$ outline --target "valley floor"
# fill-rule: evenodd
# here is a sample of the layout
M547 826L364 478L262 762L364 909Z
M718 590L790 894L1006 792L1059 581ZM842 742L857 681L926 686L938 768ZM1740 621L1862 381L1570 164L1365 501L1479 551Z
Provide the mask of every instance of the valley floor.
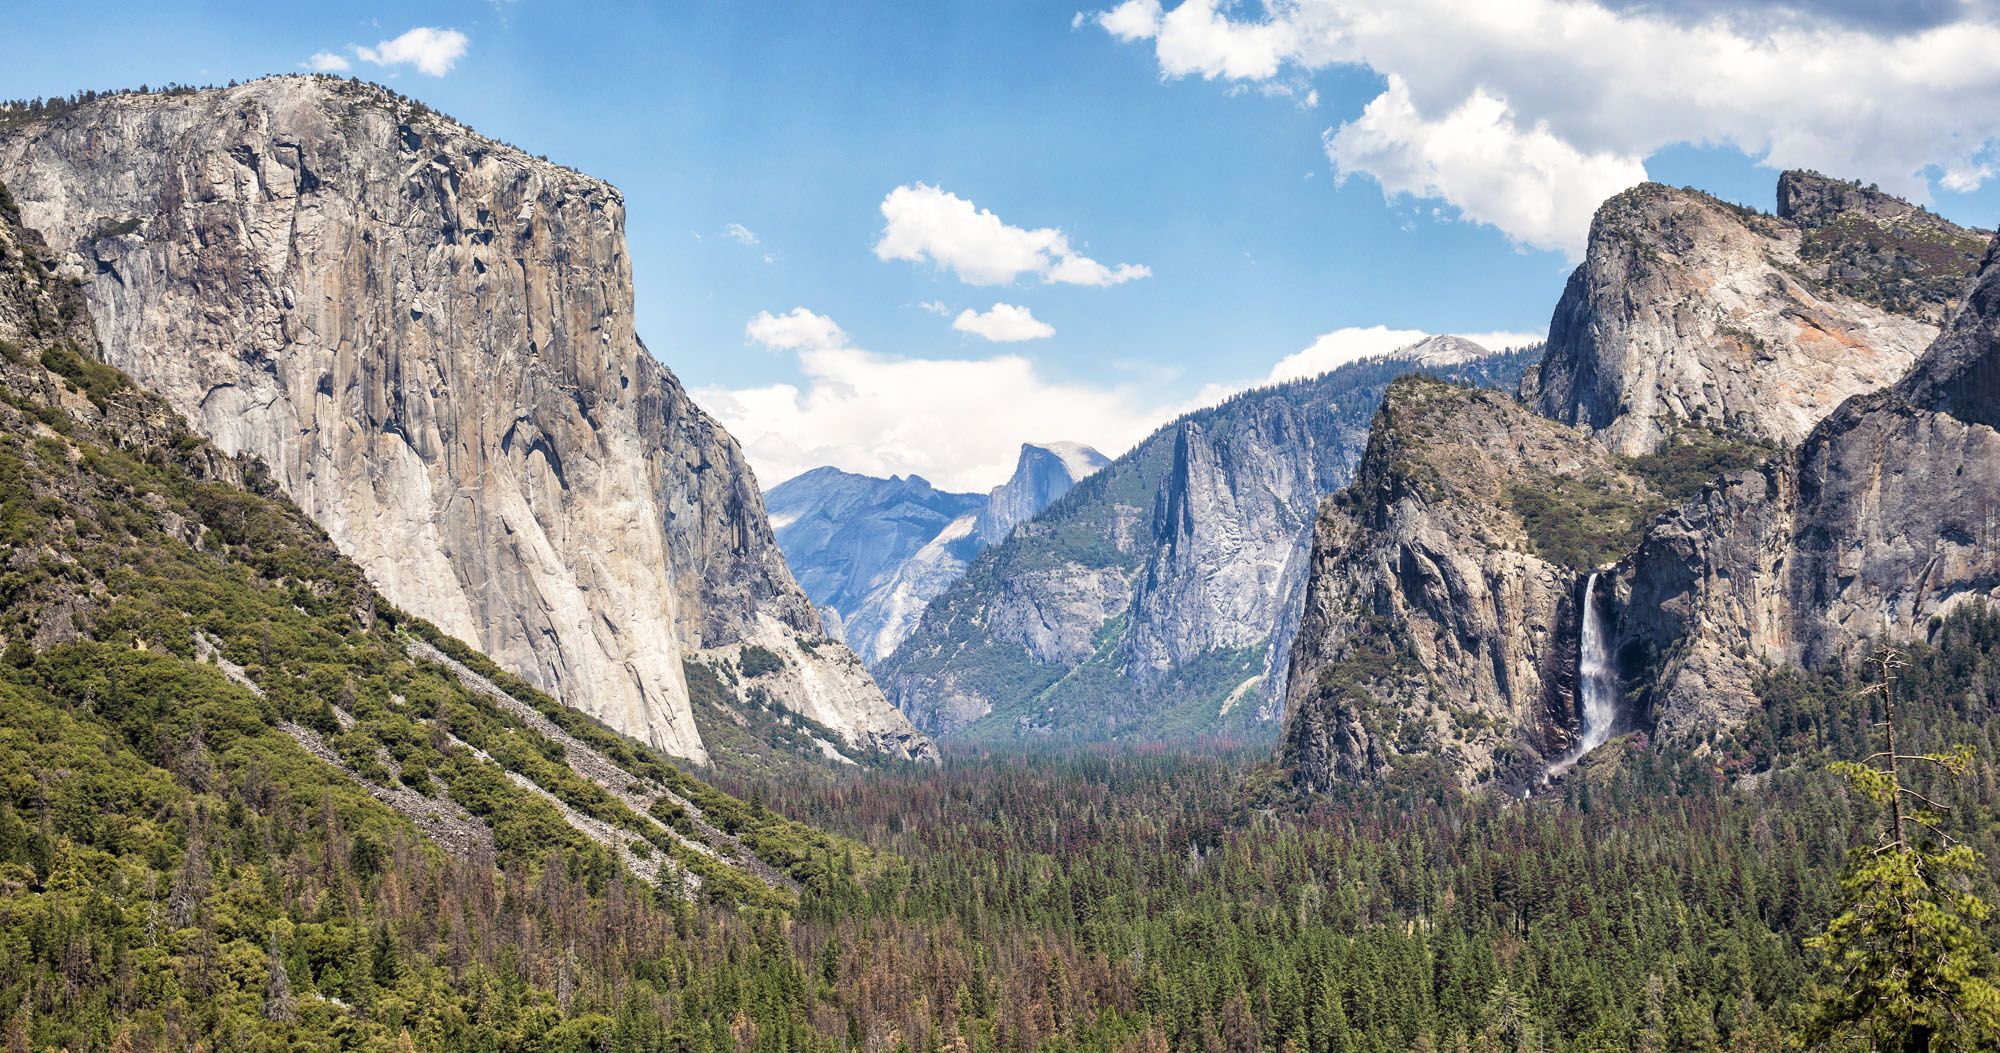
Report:
M811 851L796 909L687 904L603 871L581 875L556 859L456 862L397 837L326 853L317 815L260 794L255 777L225 761L204 779L205 843L181 854L176 831L117 869L91 863L127 835L88 823L92 801L54 780L33 809L0 806L0 1038L9 1049L980 1050L1754 1050L1786 1048L1820 965L1805 943L1833 913L1844 859L1872 828L1826 761L1867 753L1872 713L1850 677L1789 674L1765 682L1766 714L1744 734L1690 756L1656 752L1635 735L1601 749L1554 793L1526 802L1456 796L1435 773L1302 806L1288 800L1263 748L1084 750L1052 755L950 756L945 765L803 781L725 783L757 816L777 811L839 835ZM1971 777L1924 788L1952 809L1954 827L1990 861L2000 856L1994 757L2000 757L2000 617L1969 613L1946 622L1938 648L1919 648L1904 678L1911 748L1967 741L1982 759ZM83 773L92 735L87 710L40 661L21 653L0 681L9 726L43 728L44 745ZM186 773L145 772L70 780L77 790L139 778L158 793Z
M1694 756L1655 752L1639 734L1610 744L1551 794L1525 802L1457 797L1424 772L1386 789L1298 806L1285 803L1264 748L951 757L944 771L877 774L816 787L734 786L738 794L910 861L908 874L831 908L843 940L861 939L891 918L929 933L916 960L860 959L886 989L900 967L929 991L935 1021L906 1020L894 1031L918 1050L942 1036L974 1036L970 1048L1285 1050L1781 1049L1800 1031L1821 963L1805 944L1833 915L1848 851L1871 837L1873 815L1827 767L1829 759L1867 754L1879 710L1859 699L1857 678L1787 673L1763 683L1767 712L1739 737L1706 745ZM1969 742L1981 758L1971 777L1925 788L1988 862L1977 891L1990 892L2000 843L1995 775L2000 618L1958 616L1904 674L1906 749Z

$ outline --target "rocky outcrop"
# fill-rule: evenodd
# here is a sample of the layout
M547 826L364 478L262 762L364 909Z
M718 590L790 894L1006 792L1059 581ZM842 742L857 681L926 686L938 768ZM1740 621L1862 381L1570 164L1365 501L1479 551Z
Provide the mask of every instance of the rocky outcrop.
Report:
M1426 371L1512 388L1529 356L1517 353L1431 367L1393 356L1356 363L1319 377L1252 391L1169 424L1103 469L977 559L961 581L931 604L914 634L877 671L887 691L922 729L974 739L1098 739L1226 731L1272 732L1284 677L1281 646L1305 596L1310 526L1318 500L1350 479L1382 390L1399 374Z
M1555 310L1546 357L1522 381L1523 406L1441 389L1418 399L1415 385L1386 404L1360 480L1321 513L1306 611L1293 648L1284 759L1305 787L1375 778L1398 766L1440 763L1464 782L1526 787L1576 735L1577 606L1587 574L1602 567L1593 596L1610 652L1618 729L1642 728L1683 745L1738 725L1756 710L1755 678L1772 665L1828 662L1874 637L1909 638L1950 605L2000 586L1988 520L1994 504L1991 382L1979 379L1993 338L1983 290L1964 300L1969 231L1881 193L1806 173L1786 173L1779 186L1780 216L1766 216L1690 191L1644 186L1610 200L1595 219L1589 253ZM1944 337L1927 343L1955 307Z
M912 741L908 726L836 644L821 644L817 615L784 566L742 451L642 346L634 330L621 196L610 186L495 142L381 88L321 77L277 77L222 91L109 97L11 128L0 139L0 178L12 184L26 220L46 232L81 276L110 361L156 391L226 452L261 457L284 488L396 603L479 645L506 667L617 728L692 760L707 755L690 712L682 661L716 648L810 644L797 694L846 710L857 735Z
M1304 612L1292 652L1281 758L1307 789L1377 777L1407 757L1435 758L1464 783L1527 783L1572 740L1577 603L1590 552L1637 534L1657 496L1602 445L1575 430L1537 416L1507 395L1407 377L1388 388L1355 482L1320 508ZM1556 518L1579 533L1567 546L1537 539Z
M976 521L974 532L984 545L992 545L1005 540L1019 524L1032 518L1066 494L1079 482L1110 463L1110 459L1087 445L1073 442L1023 443L1014 471L1007 481L989 492L985 508Z
M1922 639L1936 619L1958 604L2000 598L2000 352L2000 242L1996 242L1980 279L1939 339L1904 379L1887 390L1851 399L1812 432L1798 450L1761 470L1724 479L1657 525L1621 571L1630 585L1618 645L1628 677L1640 686L1640 702L1666 737L1684 741L1739 720L1755 706L1754 677L1769 664L1821 665L1852 656L1869 641Z
M770 500L778 541L830 632L848 643L870 666L891 655L915 627L928 604L960 578L974 557L1070 490L1079 481L1109 462L1101 453L1081 443L1024 443L1011 478L984 496L941 492L919 477L878 479L821 467L773 488Z
M1572 274L1551 321L1548 349L1530 392L1544 415L1590 429L1618 453L1639 454L1657 449L1684 422L1720 428L1769 442L1797 443L1841 401L1899 379L1936 333L1936 323L1974 264L1980 237L1889 197L1802 173L1787 173L1780 186L1781 216L1769 216L1693 191L1646 184L1608 200L1594 218L1585 262Z
M1777 190L1778 217L1800 228L1799 258L1808 276L1821 288L1897 313L1913 316L1934 324L1942 323L1976 272L1990 232L1960 227L1925 209L1858 183L1832 179L1812 172L1789 171L1781 175Z

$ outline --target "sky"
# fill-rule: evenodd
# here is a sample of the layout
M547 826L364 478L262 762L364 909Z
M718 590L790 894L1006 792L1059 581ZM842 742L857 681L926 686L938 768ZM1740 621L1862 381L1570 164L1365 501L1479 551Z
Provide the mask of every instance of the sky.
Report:
M640 336L745 446L764 486L823 463L876 475L917 473L946 488L981 491L1005 478L1021 441L1080 440L1115 455L1172 416L1251 385L1312 373L1434 333L1461 333L1494 345L1539 339L1602 198L1650 178L1771 210L1778 170L1799 165L1880 184L1965 223L1992 228L2000 209L2000 11L1990 0L1484 0L1124 0L1120 2L566 3L508 0L394 4L76 3L10 6L0 98L324 70L383 82L492 136L610 181L625 192Z

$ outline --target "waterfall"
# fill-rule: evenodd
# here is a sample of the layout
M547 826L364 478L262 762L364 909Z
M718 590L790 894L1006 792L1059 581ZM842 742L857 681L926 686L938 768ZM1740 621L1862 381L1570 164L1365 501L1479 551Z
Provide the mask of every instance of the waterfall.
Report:
M1581 721L1581 734L1576 744L1549 768L1549 777L1561 775L1592 750L1605 743L1610 737L1617 715L1617 676L1608 650L1603 616L1593 596L1599 574L1594 570L1587 578L1581 603L1577 692Z

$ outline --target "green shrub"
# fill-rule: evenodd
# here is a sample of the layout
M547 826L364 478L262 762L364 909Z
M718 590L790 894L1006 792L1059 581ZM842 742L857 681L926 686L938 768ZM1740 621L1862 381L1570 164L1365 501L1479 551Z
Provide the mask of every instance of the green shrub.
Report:
M1570 568L1583 569L1611 563L1634 549L1664 502L1613 479L1550 476L1510 482L1507 493L1510 508L1522 522L1532 549L1543 558Z
M73 345L65 343L48 346L39 357L42 366L70 382L72 386L86 394L100 409L105 408L110 395L131 385L123 373L112 367L84 356Z
M746 679L754 679L784 670L786 664L783 658L776 653L759 645L745 644L741 650L739 659L743 674Z
M1626 460L1627 467L1643 478L1668 501L1677 503L1693 495L1720 476L1753 467L1775 452L1774 448L1742 436L1699 425L1683 425L1675 430L1666 443L1655 451Z

